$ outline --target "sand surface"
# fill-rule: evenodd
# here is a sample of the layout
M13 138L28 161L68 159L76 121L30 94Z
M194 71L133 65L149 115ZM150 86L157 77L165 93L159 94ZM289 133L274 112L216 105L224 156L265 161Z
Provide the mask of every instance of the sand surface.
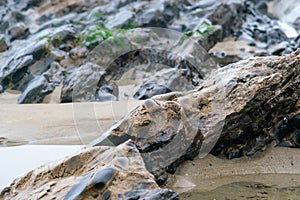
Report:
M237 159L230 160L219 158L209 154L204 159L196 158L192 161L188 161L181 165L175 174L171 176L169 186L181 194L182 199L190 199L194 200L199 199L225 199L223 200L235 199L299 199L300 193L300 149L283 148L278 147L269 149L265 152L259 153L252 157L244 157Z
M0 146L10 146L24 144L59 144L70 145L87 144L96 138L127 113L142 103L142 101L138 101L132 100L133 101L110 102L106 102L70 104L25 104L21 105L13 104L0 104L0 132Z

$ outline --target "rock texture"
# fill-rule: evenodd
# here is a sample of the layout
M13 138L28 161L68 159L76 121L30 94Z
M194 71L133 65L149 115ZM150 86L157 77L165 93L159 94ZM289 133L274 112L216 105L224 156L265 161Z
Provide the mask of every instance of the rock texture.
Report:
M299 50L290 56L278 57L256 58L229 65L214 72L196 90L185 93L171 93L167 95L158 96L148 100L142 105L112 127L91 145L118 145L124 142L129 138L133 140L142 154L148 170L155 175L157 181L162 184L166 179L166 172L172 173L182 161L192 158L200 153L207 153L211 150L214 155L225 155L230 159L247 155L251 155L271 145L280 145L287 142L293 147L299 147L299 96L300 92L299 77ZM214 143L218 140L216 147Z
M27 174L2 191L0 197L9 199L31 197L50 199L57 194L57 198L74 199L98 198L107 199L177 199L178 195L174 191L158 188L167 182L168 173L174 173L181 163L198 155L204 156L209 153L231 159L243 156L250 156L271 146L300 147L300 104L299 100L300 82L300 49L300 39L299 34L290 35L291 25L299 28L297 18L287 24L267 16L269 4L265 1L236 0L213 1L209 0L193 1L158 0L148 1L120 0L112 1L107 0L95 1L86 0L64 1L19 1L7 0L0 2L0 94L8 89L16 90L22 92L17 103L39 103L58 86L62 85L61 102L104 101L118 100L124 98L146 99L144 104L134 110L91 143L88 149L56 164L44 166ZM215 44L225 39L231 45L242 46L234 53L226 51ZM150 26L174 29L180 32L164 31L153 31L133 28ZM258 55L274 57L257 57L231 64L230 63ZM213 62L205 51L209 49L217 63ZM133 90L133 94L126 93L129 87ZM218 63L227 66L218 69Z
M208 50L214 48L210 53L221 66L254 56L283 55L295 51L300 45L297 8L296 1L289 1L279 13L282 1L278 0L268 1L238 0L206 0L196 1L156 0L148 1L118 0L113 2L108 0L94 1L90 0L60 1L18 1L8 0L0 2L0 19L1 23L0 32L0 94L9 89L16 90L24 94L19 98L18 103L38 103L45 102L45 97L60 85L64 85L62 92L61 102L72 102L71 84L75 71L85 68L89 56L95 53L94 49L106 49L105 41L114 39L121 46L132 45L131 42L142 43L145 38L154 38L153 34L141 31L136 32L135 39L126 37L120 38L117 32L133 29L139 27L159 27L177 31L191 38ZM115 90L113 94L101 91L100 87L114 87L116 80L112 80L99 83L96 94L89 94L81 99L88 101L108 101L112 99L121 100L132 98L144 99L158 94L167 93L171 91L186 91L194 88L195 84L183 76L176 73L177 67L173 65L166 67L152 65L153 72L149 72L149 67L143 67L139 65L136 73L140 82L135 84L130 90L134 90L131 95L127 93L123 95L122 88L117 88L120 92L118 97ZM169 81L164 77L153 78L149 81L149 76L160 70L162 74L168 70ZM230 45L237 46L238 50L232 51L227 48L228 43L222 43L223 40L234 40ZM283 15L286 10L292 10L286 19ZM106 67L93 62L91 63L100 65L99 71L105 71ZM180 87L174 87L176 80L180 78ZM82 80L86 74L79 73L78 80ZM167 41L163 40L161 45L168 51L165 47ZM118 61L127 62L124 55ZM123 85L127 89L134 84ZM78 97L85 91L79 91ZM122 67L119 62L115 67ZM182 48L181 52L186 50L189 48ZM274 16L274 9L278 15ZM158 41L152 40L157 45ZM202 73L201 69L196 73ZM146 92L147 88L152 91ZM151 52L147 57L151 57Z
M149 173L146 169L142 158L134 143L129 140L117 147L95 147L84 149L76 155L67 158L62 161L43 166L35 170L30 172L25 176L15 180L9 188L5 188L0 194L0 198L9 199L22 199L26 198L37 199L63 199L67 200L80 199L160 199L179 199L178 194L171 190L159 188L154 179L153 175Z
M53 165L44 166L29 173L22 178L15 180L13 184L1 192L1 196L10 199L25 195L40 195L44 198L50 198L53 194L62 196L66 199L81 198L97 198L101 196L107 199L124 198L136 198L141 197L157 199L176 199L178 194L166 189L160 189L156 184L162 185L166 183L168 173L174 173L181 162L199 155L204 155L210 152L215 155L224 156L231 159L243 156L250 156L271 146L282 145L299 148L299 115L300 101L299 103L300 49L292 54L280 57L255 58L229 65L214 72L202 83L198 89L187 92L173 93L154 97L145 101L143 105L139 106L89 145L88 149L75 156Z

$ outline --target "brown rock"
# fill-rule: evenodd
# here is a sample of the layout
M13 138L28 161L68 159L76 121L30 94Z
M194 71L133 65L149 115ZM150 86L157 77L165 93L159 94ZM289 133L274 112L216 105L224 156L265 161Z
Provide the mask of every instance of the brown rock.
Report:
M143 105L134 110L126 117L115 125L90 145L119 145L128 139L132 139L141 153L148 170L154 174L158 183L163 184L166 179L165 171L173 173L182 161L198 156L199 150L202 156L211 151L214 155L225 154L229 159L253 154L271 144L278 144L286 140L293 140L294 147L299 147L295 141L300 141L295 131L300 129L286 129L294 131L276 131L270 130L286 117L293 119L293 116L299 112L299 86L299 59L299 50L293 54L287 56L279 57L254 58L229 65L214 72L203 82L197 90L184 93L172 93L155 97L145 101ZM284 136L276 136L277 132Z
M173 191L166 189L160 189L154 180L154 176L146 170L143 160L135 146L131 141L128 141L116 147L93 147L85 149L76 155L67 158L60 162L42 166L30 172L23 177L15 180L10 187L4 189L0 194L0 198L9 199L25 199L30 197L32 199L97 199L127 199L137 197L148 199L178 199L178 195Z

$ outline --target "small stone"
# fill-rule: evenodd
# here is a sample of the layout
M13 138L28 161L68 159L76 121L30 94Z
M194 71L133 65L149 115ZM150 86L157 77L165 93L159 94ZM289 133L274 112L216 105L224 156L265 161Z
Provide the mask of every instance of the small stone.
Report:
M19 23L11 27L8 31L8 36L9 34L11 38L10 40L12 41L16 39L22 39L29 35L30 32L29 31L28 27L23 23Z
M0 52L6 51L8 48L8 46L4 35L0 34Z
M66 52L58 49L54 49L56 50L53 50L49 53L53 56L54 60L59 61L60 61L66 56Z
M84 58L88 55L88 51L86 47L83 47L79 46L74 48L70 51L70 57L73 59L77 59Z
M155 83L150 83L142 85L138 91L138 92L135 93L133 97L136 99L142 100L143 99L147 99L152 97L156 95L163 94L170 92L171 92L171 90L163 85L159 85Z
M112 87L108 85L103 85L105 86L100 87L97 92L96 95L95 100L98 101L102 102L107 101L116 101L118 99L114 94L114 89L117 90L117 89Z
M128 24L133 17L134 17L134 13L130 11L126 10L122 10L124 11L121 11L114 16L110 17L105 23L105 25L108 29L117 28L121 28L123 26L128 25Z

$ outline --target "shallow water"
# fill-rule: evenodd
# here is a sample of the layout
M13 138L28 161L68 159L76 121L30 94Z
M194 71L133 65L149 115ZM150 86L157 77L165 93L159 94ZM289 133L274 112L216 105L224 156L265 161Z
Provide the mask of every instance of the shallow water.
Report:
M0 168L0 190L5 187L9 185L15 178L19 177L41 165L48 163L52 161L58 160L62 159L67 156L73 154L77 152L85 146L81 145L22 145L24 146L4 147L0 147L0 157L1 161Z

